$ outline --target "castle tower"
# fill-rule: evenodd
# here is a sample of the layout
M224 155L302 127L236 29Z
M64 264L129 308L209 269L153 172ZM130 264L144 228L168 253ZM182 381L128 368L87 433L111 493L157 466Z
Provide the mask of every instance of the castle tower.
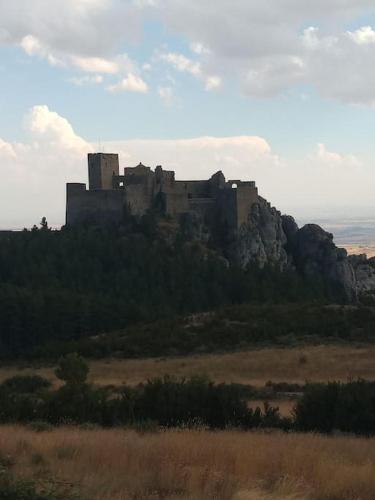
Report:
M94 154L88 154L88 164L89 186L89 190L110 190L114 188L113 176L119 176L119 159L117 154L96 153Z

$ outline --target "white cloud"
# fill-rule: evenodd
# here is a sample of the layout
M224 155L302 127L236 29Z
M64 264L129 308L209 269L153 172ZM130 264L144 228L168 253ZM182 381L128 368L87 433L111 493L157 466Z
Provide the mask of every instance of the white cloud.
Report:
M28 35L24 37L23 37L20 44L21 46L28 55L41 55L45 56L46 50L38 39L32 35Z
M52 148L60 149L73 152L79 155L84 154L92 149L87 142L75 133L71 124L57 113L49 110L48 106L44 105L38 105L33 107L26 119L27 127L37 140L42 139L44 144Z
M86 58L74 56L72 59L73 64L77 67L86 72L102 73L115 74L119 72L119 67L117 63L106 59L95 57Z
M336 36L321 36L319 28L312 26L303 30L302 38L301 38L303 46L309 51L326 50L334 49L335 45L339 44L339 38Z
M317 147L317 152L316 157L312 159L315 161L315 158L321 165L333 168L338 168L342 169L343 167L356 168L362 166L361 161L354 155L344 155L334 152L329 151L323 143L319 143ZM338 176L340 173L338 171Z
M35 0L13 0L10 8L8 0L0 0L0 45L15 45L21 47L27 55L44 59L51 65L61 67L67 70L75 69L85 73L94 73L99 75L116 74L123 76L130 72L136 73L136 65L126 54L122 54L119 49L126 42L134 42L139 38L142 19L142 10L131 1L109 0Z
M93 84L99 84L103 83L104 79L102 75L83 75L85 76L77 77L73 77L69 79L69 81L78 86L88 85Z
M208 76L206 79L206 87L205 85L206 90L211 90L220 88L222 84L222 80L220 77L216 76Z
M192 60L181 54L175 53L160 54L160 59L174 66L178 71L183 72L187 72L193 75L193 76L200 77L202 72L200 63Z
M60 53L85 57L112 57L121 41L134 41L139 33L141 19L137 8L129 2L123 2L116 0L35 0L11 0L11 6L9 0L0 0L0 10L1 28L6 32L7 36L2 38L4 43L19 44L24 37L31 36L36 37L43 47L48 47L52 53ZM124 19L126 19L126 29L124 29Z
M371 45L363 40L370 38L360 38L359 31L352 36L345 31L334 37L322 35L318 29L309 28L308 34L304 33L303 37L306 49L304 56L305 69L301 81L314 85L321 95L348 103L370 105L375 105L375 72L373 64L373 51ZM306 46L306 35L309 42ZM363 41L358 43L359 38Z
M0 185L0 228L12 227L19 228L32 225L39 222L42 216L46 215L51 224L60 224L64 222L65 188L65 182L85 182L86 176L87 153L93 151L92 145L86 141L75 132L69 121L43 104L32 108L25 118L25 128L28 138L24 143L10 143L0 139L0 171L3 181Z
M293 56L270 56L255 62L252 67L243 78L242 88L245 94L257 97L271 97L282 92L291 85L302 82L306 71L304 63L299 57Z
M222 79L233 78L237 80L244 93L253 97L273 97L302 84L314 86L323 96L351 103L373 104L375 100L375 70L372 62L373 56L370 50L375 39L374 27L364 26L348 33L346 27L348 23L354 24L356 20L375 13L375 3L371 0L359 0L355 2L348 0L315 0L311 2L296 0L258 2L250 0L239 0L229 3L225 0L212 1L207 0L185 1L163 0L152 10L172 31L190 40L190 48L199 58L194 64L194 72L209 75L216 75ZM174 61L169 56L170 62L174 62L177 68L191 68L182 58ZM301 25L310 27L301 34ZM320 30L311 24L313 20Z
M159 87L158 90L158 94L161 99L167 106L171 106L174 103L175 99L174 92L172 87Z
M188 73L201 80L205 81L205 89L208 91L216 89L220 87L222 83L221 77L214 75L209 75L202 69L202 65L198 62L190 59L182 54L169 52L171 53L160 54L159 57L161 60L166 62L171 65L176 69L181 72Z
M194 179L207 178L220 169L229 177L236 178L242 177L250 180L256 178L262 171L262 176L269 176L270 169L279 167L281 162L277 155L273 153L270 146L265 139L255 136L238 136L236 137L202 137L190 139L162 140L133 140L110 142L105 143L106 150L119 152L126 166L134 166L141 159L143 163L154 167L160 163L167 169L172 169L176 171L176 176L181 179Z
M199 42L191 42L190 44L190 48L192 51L193 52L199 55L205 54L209 54L210 52L210 50L203 44Z
M371 26L366 26L359 29L354 32L348 32L349 37L353 40L359 45L364 45L375 44L375 32L372 28Z
M52 53L51 49L45 45L36 37L32 35L28 35L21 40L20 45L29 56L36 56L47 60L52 66L61 66L67 68L76 68L86 73L113 74L138 71L137 66L129 57L127 54L118 54L112 59L108 59L97 57L83 57L70 54L70 55L56 52Z
M373 105L375 101L375 74L372 51L375 41L375 27L363 23L356 26L358 19L371 19L375 11L374 0L270 0L266 2L251 0L214 0L73 0L11 0L0 0L0 44L21 45L28 55L45 58L51 65L77 68L84 72L111 74L117 73L124 77L129 73L141 75L140 68L122 68L118 60L121 48L130 43L142 43L142 24L148 19L156 19L166 28L165 33L187 40L194 58L164 48L164 59L178 71L189 73L201 81L206 89L218 88L212 82L231 78L236 80L245 94L257 97L272 97L301 84L313 86L324 96L350 103ZM348 33L347 25L357 27ZM301 34L302 26L311 26ZM161 38L160 44L168 38Z
M16 157L16 153L14 147L9 143L5 141L0 138L0 157L9 157L14 158Z
M135 63L129 58L127 54L117 54L111 58L95 57L85 57L54 50L34 35L29 34L23 37L19 44L24 51L30 56L37 56L48 60L49 64L56 65L58 64L66 67L73 66L85 72L91 72L113 74L123 71L134 71Z
M50 51L48 47L43 44L38 38L32 35L28 35L23 37L20 43L20 45L26 53L30 56L37 56L45 59L53 66L65 66L65 62Z
M140 77L129 72L128 76L116 84L112 85L107 88L109 92L116 93L126 91L130 92L143 93L148 93L148 86L144 80Z

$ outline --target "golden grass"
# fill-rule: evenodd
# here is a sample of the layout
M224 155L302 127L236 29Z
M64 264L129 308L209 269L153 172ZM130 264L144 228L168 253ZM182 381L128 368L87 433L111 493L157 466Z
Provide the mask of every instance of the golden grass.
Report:
M243 351L234 353L205 355L175 358L136 360L106 360L90 362L90 381L97 384L108 385L112 384L116 385L124 383L135 384L153 377L171 374L178 376L206 375L216 382L232 382L262 386L269 380L291 382L342 380L360 377L375 381L375 346L353 347L352 346L307 346L303 348L271 348ZM53 368L29 369L22 370L13 366L0 368L0 381L16 374L37 373L57 382L53 374Z
M51 477L60 482L79 485L83 497L91 500L160 499L204 500L373 500L375 496L375 439L344 437L331 438L314 435L293 435L274 433L215 432L182 430L140 435L130 430L80 430L76 428L60 428L49 432L37 433L22 427L0 427L0 448L2 456L9 455L14 461L13 471L18 476L44 479Z

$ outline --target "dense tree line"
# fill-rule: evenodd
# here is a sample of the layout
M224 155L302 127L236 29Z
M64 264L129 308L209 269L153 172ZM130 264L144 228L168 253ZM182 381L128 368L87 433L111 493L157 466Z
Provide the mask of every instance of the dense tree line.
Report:
M178 231L166 231L167 221L162 232L153 216L149 215L118 230L89 227L64 228L60 231L51 231L44 220L40 229L0 235L0 356L9 358L30 353L47 341L68 341L80 339L103 332L124 328L136 323L199 311L211 310L224 305L248 302L270 302L311 300L325 295L321 283L308 283L294 273L281 273L274 269L251 268L244 270L228 264L220 255L197 242L191 242Z

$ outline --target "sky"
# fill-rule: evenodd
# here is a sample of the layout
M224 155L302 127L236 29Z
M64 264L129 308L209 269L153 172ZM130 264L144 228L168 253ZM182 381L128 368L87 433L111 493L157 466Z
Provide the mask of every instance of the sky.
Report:
M136 166L140 161L152 167L159 164L176 171L177 178L192 179L207 178L220 169L227 177L256 181L260 194L283 212L305 219L320 217L367 217L375 215L375 0L126 0L0 0L0 228L22 228L37 224L44 215L53 227L65 223L65 182L87 182L87 153L98 151L119 153L122 167Z

